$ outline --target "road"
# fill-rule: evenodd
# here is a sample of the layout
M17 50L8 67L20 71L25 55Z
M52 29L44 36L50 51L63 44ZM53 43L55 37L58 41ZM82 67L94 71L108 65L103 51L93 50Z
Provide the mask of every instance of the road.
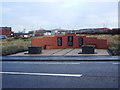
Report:
M31 61L26 61L28 62L22 61L5 61L1 62L0 63L2 63L2 72L0 72L1 75L2 73L2 87L5 88L118 88L118 74L118 65L120 65L120 62L91 62L93 61L86 62L80 61L72 62L74 61L67 62L63 61L65 62L56 61L58 62L52 61L46 61L48 62L42 61L35 61L37 62Z

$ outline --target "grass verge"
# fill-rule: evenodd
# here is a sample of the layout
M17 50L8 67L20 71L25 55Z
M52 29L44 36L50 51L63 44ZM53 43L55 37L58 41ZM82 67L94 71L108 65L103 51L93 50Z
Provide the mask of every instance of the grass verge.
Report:
M5 40L1 40L0 42L2 43L1 47L2 45L1 54L3 56L8 55L20 52L25 51L27 51L29 46L31 46L31 38L27 39L19 39L9 38Z

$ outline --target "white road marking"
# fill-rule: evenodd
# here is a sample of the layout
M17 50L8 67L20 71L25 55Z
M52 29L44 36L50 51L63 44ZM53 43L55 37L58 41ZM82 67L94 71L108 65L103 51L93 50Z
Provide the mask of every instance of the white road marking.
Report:
M11 63L22 64L72 64L70 65L74 64L72 65L77 64L120 64L120 63L116 62L112 63L114 62L21 62L17 61L19 62L0 62L0 64L5 63L9 63L13 64Z
M77 62L51 62L53 63L49 62L21 62L17 61L19 62L0 62L1 63L12 63L25 64L114 64L111 62L79 62L81 63ZM115 64L116 64L116 63L115 62Z
M60 76L65 77L63 76L68 77L81 77L83 75L81 74L57 74L45 73L31 73L19 72L0 72L0 74L12 74L25 75L35 75L42 76L40 75L47 76Z

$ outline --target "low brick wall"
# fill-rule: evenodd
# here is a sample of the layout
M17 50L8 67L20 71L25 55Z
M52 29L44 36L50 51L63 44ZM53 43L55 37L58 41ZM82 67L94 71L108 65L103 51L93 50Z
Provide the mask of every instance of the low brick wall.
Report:
M47 37L39 38L33 38L32 41L32 46L39 46L43 48L44 49L53 49L68 48L81 48L83 44L84 45L93 45L96 47L94 48L101 49L107 49L108 47L108 41L106 40L99 39L95 37L91 37L81 36L73 34L69 34L67 35L56 35L52 37L48 37L47 35ZM68 44L68 40L69 36L72 36L73 39L72 42L73 43L72 46L69 46ZM58 46L58 38L61 37L62 39L62 43L61 41L62 45L60 46ZM79 38L83 38L83 42L81 41L80 43ZM79 44L82 42L82 45Z

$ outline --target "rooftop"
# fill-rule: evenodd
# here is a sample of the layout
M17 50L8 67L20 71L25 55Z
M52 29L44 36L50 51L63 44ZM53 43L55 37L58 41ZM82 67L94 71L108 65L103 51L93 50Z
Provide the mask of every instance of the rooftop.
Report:
M11 30L11 27L0 27L0 30Z

